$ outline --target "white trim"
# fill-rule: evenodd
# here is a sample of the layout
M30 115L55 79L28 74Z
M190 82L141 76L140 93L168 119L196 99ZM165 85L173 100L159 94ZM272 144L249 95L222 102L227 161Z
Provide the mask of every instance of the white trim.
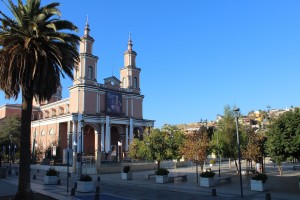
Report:
M51 103L50 104L44 105L40 107L41 109L41 110L54 108L55 106L55 108L63 105L69 104L69 98L67 98L65 99Z

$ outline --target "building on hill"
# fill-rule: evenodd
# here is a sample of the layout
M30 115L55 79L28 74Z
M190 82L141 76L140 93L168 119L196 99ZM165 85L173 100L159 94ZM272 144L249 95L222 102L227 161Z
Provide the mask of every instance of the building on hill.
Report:
M118 158L126 157L126 153L133 138L143 138L143 134L148 133L149 129L154 126L154 120L148 120L143 118L143 103L144 95L141 94L140 79L140 75L141 69L136 66L136 58L137 54L132 48L133 44L131 38L128 39L127 49L124 53L124 65L120 70L120 79L114 76L109 77L104 79L104 83L98 83L96 78L98 71L97 65L98 61L98 57L93 54L93 45L95 40L91 37L89 25L86 24L83 37L82 36L79 49L80 61L78 65L74 70L74 76L73 85L69 87L69 98L62 99L62 87L58 88L57 93L53 95L50 101L40 102L34 100L33 107L31 129L32 149L36 151L42 152L42 158L47 157L47 151L51 157L57 153L64 158L64 164L67 159L62 152L70 151L73 156L68 160L75 165L78 156L80 156L92 158L95 162L98 170L101 164L99 160L112 160ZM14 104L6 105L0 107L0 119L13 114L21 115L21 105ZM60 148L60 152L56 151Z

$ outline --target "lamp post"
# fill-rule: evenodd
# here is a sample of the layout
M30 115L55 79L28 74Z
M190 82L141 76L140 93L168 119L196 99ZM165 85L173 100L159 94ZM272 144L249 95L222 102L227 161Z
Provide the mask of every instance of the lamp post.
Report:
M11 175L11 167L12 157L11 152L11 148L13 148L12 143L12 136L10 133L10 139L9 152L10 160L9 158L10 167L9 171Z
M241 160L240 145L239 135L238 126L238 121L239 113L240 109L238 108L234 108L233 110L235 115L236 127L237 138L238 150L238 154L239 170L240 186L241 194L241 198L243 198L243 193L242 182L241 167Z
M217 130L217 138L218 152L219 164L219 168L218 173L220 178L220 171L221 159L219 151L220 146L219 148L219 134Z

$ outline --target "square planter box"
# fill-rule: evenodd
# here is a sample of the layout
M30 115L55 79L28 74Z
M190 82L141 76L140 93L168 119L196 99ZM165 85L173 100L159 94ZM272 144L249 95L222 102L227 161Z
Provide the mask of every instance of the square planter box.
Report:
M44 184L47 185L56 185L58 182L58 177L56 176L46 176L45 174L44 179Z
M121 176L122 176L122 180L132 180L132 172L124 173L122 171Z
M199 185L203 187L211 187L215 185L213 176L212 178L208 178L200 177L200 180Z
M77 191L80 192L93 192L95 187L94 186L94 181L77 181Z
M169 177L166 175L160 176L162 175L156 175L156 183L161 183L159 184L167 183L169 181Z
M265 184L263 183L261 182L263 181L257 180L251 180L251 190L256 191L263 191L267 188L265 188Z

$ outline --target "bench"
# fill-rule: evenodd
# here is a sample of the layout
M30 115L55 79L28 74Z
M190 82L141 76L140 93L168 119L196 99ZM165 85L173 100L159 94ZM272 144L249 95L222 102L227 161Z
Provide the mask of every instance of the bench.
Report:
M293 170L296 170L297 167L300 168L300 165L294 165L293 168Z
M222 183L220 182L230 183L231 181L231 177L214 177L215 186L216 185Z
M173 176L169 176L169 182L172 182L173 183L178 181L183 182L183 181L187 181L187 175L177 175Z
M150 179L155 179L156 175L157 174L148 174L146 178L149 180Z

